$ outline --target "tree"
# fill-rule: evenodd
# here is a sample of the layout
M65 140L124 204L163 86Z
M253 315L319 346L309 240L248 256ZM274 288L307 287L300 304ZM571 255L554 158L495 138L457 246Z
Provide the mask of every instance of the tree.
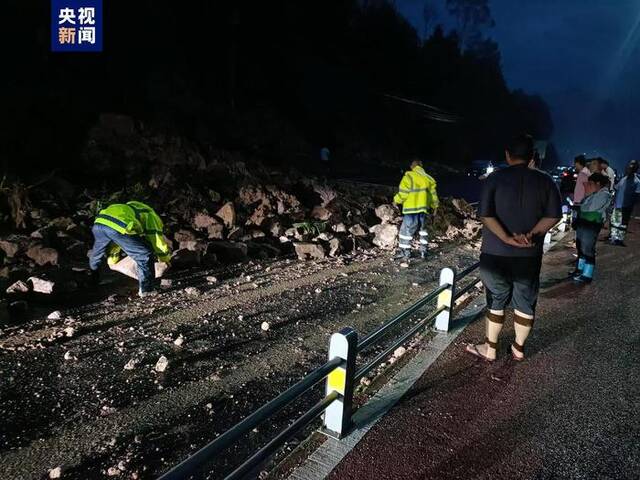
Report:
M465 50L482 39L484 30L493 27L495 23L490 11L489 0L446 0L446 5L448 12L457 20L457 29L460 39L462 49Z
M432 0L426 0L424 4L422 13L423 17L423 38L425 39L429 38L436 27L438 23L438 10L432 2Z

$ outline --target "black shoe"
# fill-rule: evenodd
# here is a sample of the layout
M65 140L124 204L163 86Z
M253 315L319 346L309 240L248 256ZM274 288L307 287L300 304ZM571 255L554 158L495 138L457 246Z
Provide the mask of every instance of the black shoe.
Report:
M398 252L393 258L394 260L401 261L409 261L410 257L410 254L408 255L402 252Z

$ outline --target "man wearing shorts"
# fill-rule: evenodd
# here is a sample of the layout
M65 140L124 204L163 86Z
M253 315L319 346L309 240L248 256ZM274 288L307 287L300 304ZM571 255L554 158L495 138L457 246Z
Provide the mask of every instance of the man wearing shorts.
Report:
M552 178L546 173L526 167L534 154L533 138L528 135L519 135L508 145L505 152L508 168L493 173L485 182L478 212L484 226L480 262L480 275L487 294L488 312L486 318L486 335L484 343L466 346L468 352L489 361L495 360L499 334L505 319L505 308L512 306L514 311L515 342L510 346L514 360L524 360L524 345L533 325L539 289L539 281L545 233L559 221L562 214L560 194Z

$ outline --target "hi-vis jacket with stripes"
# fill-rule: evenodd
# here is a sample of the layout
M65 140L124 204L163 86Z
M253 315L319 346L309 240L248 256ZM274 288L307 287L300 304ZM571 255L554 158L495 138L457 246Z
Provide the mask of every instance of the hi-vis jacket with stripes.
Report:
M438 207L439 201L436 190L436 182L432 177L427 174L421 166L415 166L412 170L405 173L400 183L398 192L394 198L394 202L403 206L403 214L426 213L430 209L434 209Z
M131 201L124 204L113 204L100 211L96 218L95 223L107 226L124 235L136 235L141 236L145 239L161 262L168 262L170 258L170 249L163 235L163 223L161 219L152 208L141 202ZM120 253L120 247L113 245L109 248L108 261L111 265L118 262Z

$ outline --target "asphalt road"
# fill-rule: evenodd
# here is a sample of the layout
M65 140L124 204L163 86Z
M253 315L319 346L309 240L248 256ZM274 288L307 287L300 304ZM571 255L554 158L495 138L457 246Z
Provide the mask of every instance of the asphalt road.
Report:
M509 358L508 347L513 337L512 321L508 318L500 340L499 360L494 364L487 364L464 353L464 343L481 340L484 335L484 322L478 321L468 327L422 377L392 411L376 425L330 475L331 480L377 479L640 479L640 272L640 235L631 233L627 249L599 243L597 280L589 286L578 286L566 279L573 253L567 242L546 255L538 317L527 346L528 360L519 364ZM640 231L637 221L631 229Z

